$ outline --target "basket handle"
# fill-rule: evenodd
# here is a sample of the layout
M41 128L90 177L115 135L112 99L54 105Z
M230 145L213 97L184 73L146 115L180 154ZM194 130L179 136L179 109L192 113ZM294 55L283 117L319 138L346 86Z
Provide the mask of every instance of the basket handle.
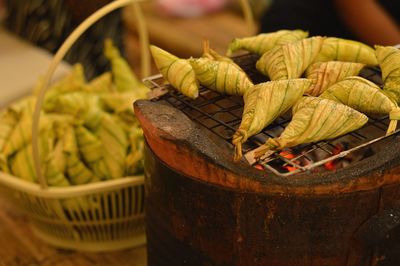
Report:
M138 28L141 50L142 76L146 77L150 75L150 55L148 47L149 39L147 29L142 11L138 3L146 1L147 0L116 0L104 6L88 17L73 31L63 43L54 56L45 74L42 86L39 92L33 115L32 130L32 148L34 167L36 174L38 178L40 187L44 189L48 187L47 181L43 174L40 164L40 157L38 139L39 132L40 113L44 100L45 95L49 87L49 82L57 67L68 51L71 47L82 34L97 21L114 10L133 4L133 10L134 14L137 18ZM241 7L243 11L243 15L247 25L250 29L254 29L254 20L250 5L248 0L240 0Z
M244 18L248 28L252 31L255 29L255 23L253 13L250 6L249 0L240 0L240 2L243 13Z
M76 41L87 29L104 16L117 9L135 3L134 12L138 16L139 24L139 33L142 41L148 42L148 37L141 38L148 35L144 22L140 7L137 3L145 1L146 0L115 0L95 12L86 19L71 33L58 50L54 56L45 74L42 86L39 92L33 115L32 132L32 148L34 165L35 171L39 181L40 187L44 189L48 187L47 182L43 174L40 164L39 146L38 143L40 112L44 101L44 97L48 88L49 82L56 68L70 48ZM148 43L144 45L141 42L142 48L142 66L149 67L150 56L147 47L148 47Z

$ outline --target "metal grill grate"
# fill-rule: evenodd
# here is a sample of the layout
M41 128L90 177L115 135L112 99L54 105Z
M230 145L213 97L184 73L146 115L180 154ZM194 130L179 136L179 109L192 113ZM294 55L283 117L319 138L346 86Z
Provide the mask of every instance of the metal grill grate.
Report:
M382 117L378 118L370 117L368 123L362 128L335 139L308 144L300 145L290 149L286 149L276 152L267 158L257 162L258 168L262 168L281 176L289 176L304 171L325 171L325 168L319 169L329 162L343 158L358 151L358 161L373 154L376 150L383 146L381 143L389 136L385 136L389 121L387 117ZM156 100L162 100L186 114L190 119L201 125L227 142L232 146L232 158L233 156L233 146L231 143L232 136L240 124L243 110L243 102L242 97L222 95L203 87L200 90L199 97L194 100L190 99L173 89L168 85L162 85L164 81L161 75L156 75L143 80L147 85L151 87L156 94L163 95ZM260 133L250 138L243 146L243 152L246 153L256 148L265 143L268 138L278 137L285 127L290 121L290 114L286 114L277 119ZM263 78L253 70L246 71L255 83L263 81ZM243 69L247 70L251 67L242 64ZM338 151L338 145L344 146L344 149ZM396 130L392 135L397 134L400 130ZM286 154L291 154L290 158ZM246 62L253 61L248 59Z

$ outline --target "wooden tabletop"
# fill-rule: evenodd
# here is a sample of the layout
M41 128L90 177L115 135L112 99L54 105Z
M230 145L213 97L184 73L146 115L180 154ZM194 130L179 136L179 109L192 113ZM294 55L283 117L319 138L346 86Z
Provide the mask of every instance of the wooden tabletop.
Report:
M146 247L143 247L114 252L100 253L79 252L59 249L50 246L39 239L34 235L30 229L29 224L26 217L13 206L2 195L0 198L0 266L66 266L114 266L122 266L126 265L133 266L143 266L147 265Z

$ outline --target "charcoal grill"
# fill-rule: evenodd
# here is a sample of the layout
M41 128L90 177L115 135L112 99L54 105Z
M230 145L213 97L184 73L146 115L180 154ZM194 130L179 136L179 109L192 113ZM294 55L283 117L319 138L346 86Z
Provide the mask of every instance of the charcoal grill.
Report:
M200 97L193 101L164 85L160 75L144 79L158 97L150 101L136 101L135 111L142 125L147 143L146 150L146 221L148 240L149 264L155 265L400 265L400 258L396 251L400 246L399 224L400 218L400 155L399 129L389 136L384 136L389 122L387 117L370 117L369 121L363 128L336 139L298 146L291 150L295 155L290 158L278 152L258 162L256 168L251 166L244 160L238 163L233 163L232 135L240 123L244 103L240 97L222 95L201 87ZM249 139L243 147L245 154L264 143L267 138L278 136L290 120L290 115L286 114L278 119L259 134ZM235 59L256 83L266 80L254 70L256 55L244 55ZM326 163L350 156L357 159L340 168L329 171L323 167ZM365 68L361 75L381 85L379 69ZM339 152L334 151L338 143L346 143L346 149Z

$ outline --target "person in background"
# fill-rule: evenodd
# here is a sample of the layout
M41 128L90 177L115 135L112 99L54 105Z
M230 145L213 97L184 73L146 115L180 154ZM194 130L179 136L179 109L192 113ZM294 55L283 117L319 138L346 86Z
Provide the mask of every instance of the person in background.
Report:
M352 39L364 42L370 45L391 45L400 44L400 1L392 0L287 0L273 0L272 4L264 13L261 19L260 28L260 32L270 32L282 29L301 29L309 31L311 36L315 35L330 36Z

